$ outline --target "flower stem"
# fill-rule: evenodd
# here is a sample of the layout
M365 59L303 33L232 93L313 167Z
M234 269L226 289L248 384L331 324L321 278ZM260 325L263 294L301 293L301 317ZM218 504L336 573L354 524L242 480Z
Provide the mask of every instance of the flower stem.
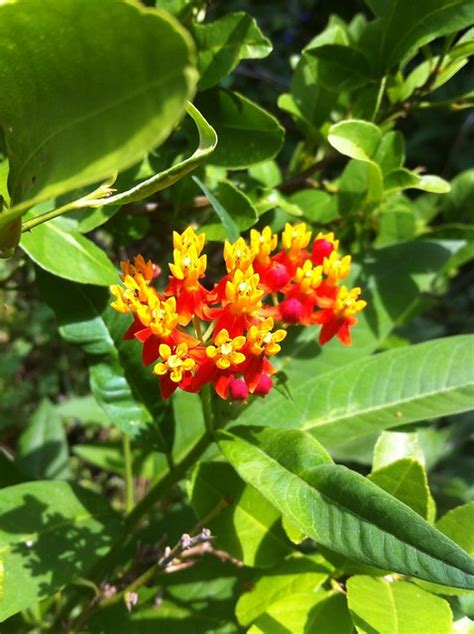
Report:
M134 506L134 485L133 481L132 458L130 441L130 437L126 433L123 437L124 474L125 482L125 507L126 513L130 513Z
M204 420L206 429L208 434L212 437L214 434L214 414L212 406L212 396L211 389L209 383L201 389L200 396L201 401Z

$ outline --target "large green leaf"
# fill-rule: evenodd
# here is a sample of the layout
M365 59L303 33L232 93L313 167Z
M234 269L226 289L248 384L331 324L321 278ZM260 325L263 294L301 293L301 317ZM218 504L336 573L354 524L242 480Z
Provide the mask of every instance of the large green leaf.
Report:
M365 0L368 5L379 19L371 23L363 35L359 45L373 61L374 68L380 74L389 69L414 52L428 42L440 36L456 32L472 25L474 21L474 6L471 0L420 0L416 2L409 0Z
M212 158L212 163L218 165L232 169L240 169L273 158L281 148L284 138L284 130L275 118L258 105L238 93L218 88L201 93L196 100L197 105L206 119L215 129L219 138L219 142Z
M253 487L242 481L229 464L219 462L201 462L193 473L189 488L191 503L200 521L216 535L215 546L227 552L248 566L265 567L275 566L282 558L290 552L290 545L280 524L280 515L270 503ZM204 519L223 506L214 519Z
M201 75L198 86L201 91L212 87L233 70L242 59L254 58L265 58L272 50L271 42L262 34L254 19L244 12L236 12L225 15L221 18L209 24L196 24L192 30L198 47L198 69Z
M118 516L103 498L79 487L64 482L43 481L23 483L0 490L0 557L4 565L4 596L0 600L0 621L53 594L72 579L83 574L97 558L104 554L120 530L121 523Z
M61 335L67 341L81 346L90 358L90 378L92 391L97 401L105 410L112 423L131 436L143 434L156 415L160 404L159 387L150 370L141 366L139 342L128 341L124 342L121 337L129 325L130 319L111 309L109 305L111 297L107 290L91 286L70 283L37 271L37 282L43 297L56 313L59 322Z
M0 124L4 131L10 166L9 186L13 208L1 218L0 228L35 203L104 179L136 162L165 139L182 116L186 100L193 91L196 79L191 39L177 22L167 14L129 1L106 0L96 3L85 0L44 0L38 13L36 0L3 2L0 7L0 70L3 86L0 102Z
M444 600L429 593L410 583L402 581L390 582L383 579L366 576L353 576L347 581L348 599L349 606L358 634L371 634L375 632L382 634L415 634L451 634L452 616L449 604Z
M44 399L40 403L33 414L28 425L19 438L15 462L19 469L29 478L40 479L66 479L70 476L69 467L69 453L66 435L61 418L52 404L48 399Z
M57 218L34 228L31 232L22 233L21 247L32 259L41 268L60 277L84 284L107 286L114 283L117 277L116 270L105 253L90 240L74 229L75 224L69 218Z
M270 407L265 408L250 406L239 419L239 422L282 428L299 428L308 431L327 446L333 447L353 439L370 435L372 433L413 422L471 410L474 394L474 336L466 335L436 340L412 346L394 349L349 364L320 376L312 376L291 388L293 400L289 401L278 393L272 398Z
M219 445L225 456L243 479L253 486L307 535L322 545L357 562L390 570L443 584L464 588L474 588L474 561L463 550L424 520L414 511L362 476L344 467L328 463L327 452L308 434L297 430L289 431L240 427L233 432L219 431Z

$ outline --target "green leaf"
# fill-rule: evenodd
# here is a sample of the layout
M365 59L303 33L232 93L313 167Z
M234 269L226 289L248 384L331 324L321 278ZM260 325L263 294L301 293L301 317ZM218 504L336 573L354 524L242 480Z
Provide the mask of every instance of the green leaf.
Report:
M240 235L239 228L236 224L228 211L221 203L199 179L195 175L193 179L207 197L214 210L218 216L222 224L222 227L227 238L231 242L235 242Z
M331 222L338 217L337 198L335 196L323 191L315 189L304 189L290 196L290 202L298 206L302 211L305 218L316 224L326 224Z
M81 346L90 358L90 379L92 393L111 421L124 432L132 436L137 436L144 433L156 415L161 402L155 378L149 369L143 368L141 364L139 343L135 341L123 341L122 336L130 324L130 319L111 309L109 305L111 297L107 290L92 286L73 284L37 271L37 284L42 296L55 312L60 326L60 333L66 341Z
M404 581L398 581L390 582L383 579L366 576L353 576L347 581L348 599L349 608L358 634L372 634L376 632L382 634L414 634L451 634L452 616L449 604L444 600L422 590L416 586Z
M474 556L474 535L471 529L474 525L474 502L457 507L449 511L436 522L436 527L472 556ZM456 588L447 588L442 585L418 581L418 585L424 589L434 593L452 596L465 594L465 592ZM467 594L474 596L474 591Z
M417 189L433 193L446 193L450 191L450 186L448 182L438 176L426 174L421 175L404 168L399 168L387 174L384 180L384 188L386 193L408 189Z
M16 460L16 465L28 477L34 479L54 479L58 480L70 478L69 465L69 453L67 439L62 421L55 408L48 399L43 399L34 412L26 428L21 435L18 441Z
M474 561L460 548L424 520L418 514L362 476L344 467L328 463L327 455L322 447L307 433L295 430L290 431L241 427L232 431L218 431L219 445L225 456L244 480L253 486L307 535L322 545L357 562L457 587L468 588L474 587Z
M212 164L234 169L244 168L272 158L279 152L284 140L284 130L275 118L258 105L238 93L219 88L210 90L200 94L196 101L197 105L205 117L215 129L219 138L219 142L212 158Z
M353 630L352 622L348 611L346 598L339 593L321 591L317 593L304 592L291 594L281 599L270 606L265 613L260 616L249 630L247 634L280 634L314 632L321 634L351 634Z
M372 160L382 139L382 134L379 128L372 123L361 120L348 120L332 125L329 131L328 140L331 145L342 154L354 159L368 162Z
M98 404L95 398L91 395L77 397L72 397L59 403L55 406L56 412L62 417L68 419L75 419L80 421L82 425L93 424L104 426L110 426L111 422L102 408Z
M405 458L413 458L424 466L425 462L423 451L419 443L418 432L405 432L393 431L391 432L382 432L378 438L374 450L372 469L376 471L392 463Z
M381 171L377 164L370 162L351 160L345 167L341 177L337 196L339 213L342 217L357 213L362 209L369 212L378 206L383 196L383 180Z
M90 240L74 229L74 224L69 218L58 218L42 224L30 231L22 234L21 247L32 259L41 268L59 277L84 284L92 284L106 286L114 283L117 278L117 272L106 254Z
M269 55L272 50L271 42L261 33L254 19L244 12L236 12L225 15L221 18L209 24L195 24L193 32L198 48L198 68L201 76L198 84L199 90L206 90L216 84L233 70L242 59L260 59Z
M366 0L366 2L379 19L371 23L362 37L358 45L372 61L377 74L381 75L398 63L411 55L425 44L443 35L447 35L471 26L474 20L474 7L471 0L426 0L414 3L409 0Z
M279 428L299 428L308 431L326 445L330 447L380 431L414 422L470 410L474 393L474 367L472 360L474 353L474 336L466 335L435 340L407 347L390 350L352 363L319 376L311 376L292 387L292 403L279 394L272 398L270 407L267 403L264 416L257 406L252 413L252 406L239 418L240 422L257 425L264 424Z
M214 543L219 549L230 553L234 558L243 561L245 565L266 568L274 565L290 552L290 547L280 523L280 515L274 508L254 487L245 484L228 464L220 462L201 462L194 471L189 486L189 492L191 503L199 519L216 537ZM214 519L205 519L213 514L217 514Z
M220 204L220 213L216 211L219 216L219 221L216 222L214 215L201 227L199 232L204 232L208 241L220 241L228 238L233 241L244 231L253 226L258 221L258 215L249 198L230 181L220 181L214 193L217 200ZM222 212L222 208L227 211L227 216L221 216ZM231 228L228 224L229 218L235 226ZM234 227L238 228L235 234Z
M319 62L318 69L318 80L324 88L335 92L347 90L351 90L369 83L371 77L370 66L364 54L355 48L338 44L327 44L312 48L310 45L306 47L305 53L318 58Z
M413 239L417 231L417 219L415 213L415 205L403 195L398 194L390 197L379 206L377 218L378 222L377 232L378 234L374 244L376 248L384 247Z
M412 458L403 458L374 471L368 476L370 480L414 510L425 519L432 521L434 518L430 512L433 507L433 503L429 489L427 476L422 464Z
M121 520L103 498L77 486L62 482L43 481L20 484L0 490L0 505L2 512L0 523L0 555L4 565L4 595L0 602L0 621L52 595L77 576L83 575L97 559L105 553L120 530Z
M105 179L137 162L149 151L164 141L183 114L186 99L193 93L196 80L191 39L171 16L153 9L144 8L137 3L112 0L92 3L87 0L45 0L38 15L35 0L20 1L0 5L0 73L3 79L3 90L0 99L0 120L4 131L10 166L9 186L13 208L0 217L0 230L35 204ZM25 42L43 42L34 48L24 47ZM86 50L95 52L92 57L82 54ZM16 35L22 33L21 41Z
M242 594L236 606L236 615L241 625L247 627L273 604L281 599L286 598L294 594L316 592L328 578L331 567L320 555L310 555L304 556L299 554L288 557L280 564L261 576L249 592Z
M202 409L201 401L199 395L178 390L173 394L172 403L174 419L174 432L172 456L175 463L180 462L190 449L195 445L205 432L205 424Z
M405 145L403 135L398 131L390 131L384 134L374 154L374 160L380 167L384 175L402 166L405 159Z
M470 527L474 526L474 502L456 507L441 517L436 524L438 529L463 548L470 554L474 556L474 534Z

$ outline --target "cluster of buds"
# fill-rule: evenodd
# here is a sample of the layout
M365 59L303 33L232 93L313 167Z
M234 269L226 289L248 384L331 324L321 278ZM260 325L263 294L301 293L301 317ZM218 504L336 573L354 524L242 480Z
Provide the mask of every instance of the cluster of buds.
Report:
M133 263L121 262L122 284L110 287L115 299L111 306L119 312L133 315L134 321L124 336L127 340L137 338L143 345L143 364L154 364L153 373L159 377L163 399L167 398L178 388L190 392L198 392L209 382L222 399L246 400L250 394L265 396L273 386L272 374L276 371L269 359L279 352L288 324L321 325L319 340L322 346L336 335L344 345L351 345L350 328L357 322L356 315L367 303L360 299L360 288L349 289L341 284L350 273L351 256L341 257L333 233L318 234L311 244L311 233L302 222L295 226L287 224L281 236L281 246L278 251L278 236L267 226L261 231L251 230L249 245L242 237L233 244L225 241L223 254L227 274L210 290L203 285L207 262L206 255L202 255L205 239L204 234L197 235L190 226L181 234L173 233L173 262L169 264L171 274L165 289L160 292L153 283L160 273L160 268L138 255Z

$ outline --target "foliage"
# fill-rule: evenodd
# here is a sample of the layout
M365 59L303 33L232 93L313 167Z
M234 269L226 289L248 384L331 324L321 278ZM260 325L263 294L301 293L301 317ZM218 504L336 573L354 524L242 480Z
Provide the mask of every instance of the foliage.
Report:
M471 0L313 2L169 0L42 0L0 1L0 286L0 618L3 632L241 632L275 634L287 632L448 634L473 631L474 515L470 428L474 390L473 198L474 170L467 149L473 135L470 57L474 54L474 6Z

